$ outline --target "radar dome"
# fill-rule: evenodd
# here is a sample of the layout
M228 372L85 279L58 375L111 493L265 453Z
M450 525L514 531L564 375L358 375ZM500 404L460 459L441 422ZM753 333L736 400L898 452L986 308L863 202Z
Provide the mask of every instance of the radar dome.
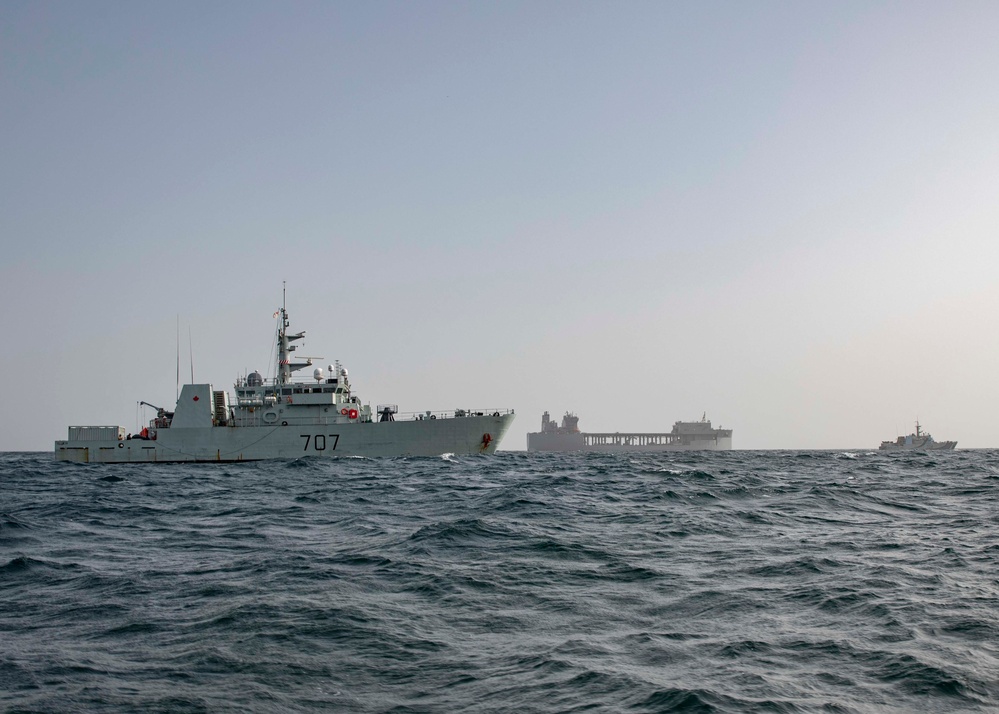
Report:
M322 380L324 376L323 368L316 368L314 371L314 378L317 382Z
M257 371L255 371L247 376L247 385L251 387L257 387L263 385L263 380L262 375Z

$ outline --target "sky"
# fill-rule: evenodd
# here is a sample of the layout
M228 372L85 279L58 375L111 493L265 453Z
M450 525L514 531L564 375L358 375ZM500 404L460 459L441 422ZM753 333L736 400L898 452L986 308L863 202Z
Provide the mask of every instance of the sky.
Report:
M361 400L406 411L513 408L518 416L500 448L522 450L544 411L577 413L582 431L669 431L675 421L707 418L733 432L740 449L871 448L921 426L960 447L998 447L999 281L999 4L989 1L906 2L592 2L56 2L8 0L0 5L0 271L6 406L0 413L0 450L50 450L69 425L119 424L131 430L152 415L138 401L173 407L179 350L181 378L228 388L245 371L273 369L274 318L285 282L292 327L308 332L301 354L344 363Z

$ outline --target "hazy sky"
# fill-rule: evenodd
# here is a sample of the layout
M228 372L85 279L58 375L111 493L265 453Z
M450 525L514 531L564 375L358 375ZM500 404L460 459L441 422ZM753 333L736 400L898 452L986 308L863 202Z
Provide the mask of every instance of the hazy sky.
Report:
M398 403L401 410L511 407L519 414L502 447L521 450L547 408L556 417L572 409L586 431L668 431L675 420L707 417L734 431L735 448L861 448L911 431L916 417L937 437L968 447L999 447L999 330L999 3L994 2L330 2L7 2L0 4L0 289L7 398L0 417L0 450L49 450L70 424L120 424L134 430L139 399L171 407L175 398L178 316L185 378L193 347L195 379L228 388L239 373L272 365L273 314L286 279L293 327L308 330L303 354L344 362L363 401Z

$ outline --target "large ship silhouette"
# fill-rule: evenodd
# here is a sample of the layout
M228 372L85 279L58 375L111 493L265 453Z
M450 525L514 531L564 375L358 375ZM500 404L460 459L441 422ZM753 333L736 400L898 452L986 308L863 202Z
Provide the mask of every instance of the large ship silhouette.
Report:
M647 452L696 450L728 450L732 448L732 429L713 428L705 413L700 421L677 421L670 432L656 433L633 433L629 432L597 433L580 432L578 427L579 417L569 411L564 415L560 424L552 420L547 410L542 416L542 431L527 434L527 447L529 451L544 451Z

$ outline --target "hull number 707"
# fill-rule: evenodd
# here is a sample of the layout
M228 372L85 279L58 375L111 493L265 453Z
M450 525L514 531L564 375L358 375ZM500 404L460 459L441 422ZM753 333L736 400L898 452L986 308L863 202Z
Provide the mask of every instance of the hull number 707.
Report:
M309 451L310 440L314 450L320 452L327 450L327 436L323 434L318 434L313 437L311 434L302 434L301 437L305 439L304 451ZM335 450L338 442L339 434L330 434L328 437L332 440L330 450Z

